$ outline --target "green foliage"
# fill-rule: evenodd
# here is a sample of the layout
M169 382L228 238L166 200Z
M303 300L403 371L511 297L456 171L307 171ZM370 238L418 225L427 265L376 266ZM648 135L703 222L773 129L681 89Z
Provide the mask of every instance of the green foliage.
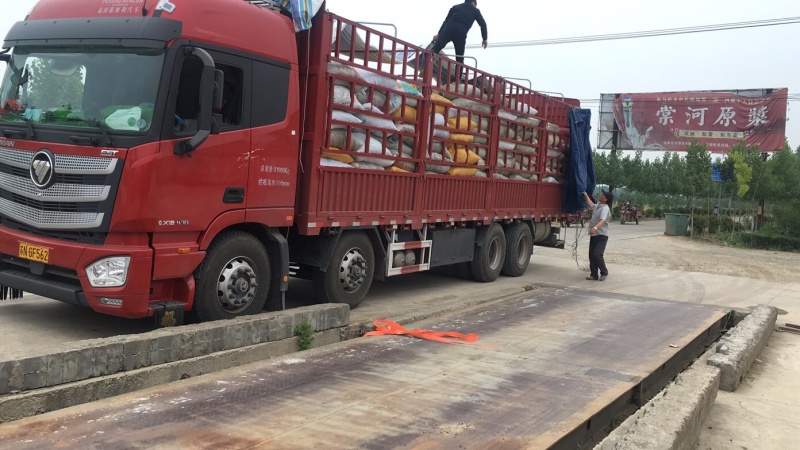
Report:
M774 154L770 161L770 171L773 176L774 180L772 184L773 189L767 197L779 201L789 201L793 199L800 198L800 171L800 159L787 145L784 149Z
M738 186L737 195L742 198L750 189L749 184L752 178L752 168L747 163L743 155L739 152L734 150L729 155L733 162L735 177Z
M740 142L714 161L719 167L724 183L713 182L711 178L712 157L705 146L695 143L688 146L685 153L667 152L653 160L644 161L640 152L599 152L594 155L596 183L615 186L615 207L629 200L635 202L647 218L663 218L665 213L693 214L698 219L694 231L701 234L725 232L729 234L751 229L753 223L763 223L756 217L760 207L764 207L763 224L771 233L788 236L800 225L800 205L795 206L794 200L800 197L800 147L793 151L787 142L784 149L771 154L762 152L756 147ZM714 214L715 204L719 210L720 218ZM730 238L741 244L742 240Z
M689 190L688 194L695 197L702 196L709 196L713 186L712 175L712 161L706 145L693 141L687 149L687 153L685 159L685 173Z
M310 349L313 343L315 336L314 329L310 323L306 322L296 326L295 331L295 335L299 337L298 343L300 351Z
M705 234L708 229L709 229L709 225L710 221L708 216L696 215L692 217L692 224L693 234Z
M742 233L740 238L744 245L754 248L770 250L789 251L800 251L800 238L791 236L775 235L763 232L756 232L752 233Z
M774 213L774 220L770 225L770 227L775 234L789 236L795 236L799 233L796 231L800 225L800 199L795 199L785 207L776 209Z
M742 230L742 224L735 221L732 217L726 216L718 216L711 214L713 215L694 215L692 223L693 233L698 235L709 234L714 234Z

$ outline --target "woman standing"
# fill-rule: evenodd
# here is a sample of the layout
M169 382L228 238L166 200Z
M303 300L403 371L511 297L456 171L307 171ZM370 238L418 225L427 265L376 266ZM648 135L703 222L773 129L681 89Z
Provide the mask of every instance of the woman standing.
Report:
M584 196L590 208L594 208L590 224L590 243L589 247L590 275L585 278L588 280L597 280L602 281L607 278L608 271L604 261L604 253L608 239L608 223L611 218L611 206L613 199L613 195L606 191L602 191L598 204L593 203L591 198L588 193L584 192Z

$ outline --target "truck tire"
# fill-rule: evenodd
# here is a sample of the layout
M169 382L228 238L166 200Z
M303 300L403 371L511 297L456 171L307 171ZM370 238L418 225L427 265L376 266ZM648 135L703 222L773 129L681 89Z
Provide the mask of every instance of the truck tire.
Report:
M491 225L485 236L481 246L476 246L473 259L471 263L471 271L473 279L480 282L491 282L497 279L502 269L505 260L506 246L506 242L505 235L501 226L495 223Z
M264 308L270 288L271 268L268 255L263 243L252 235L242 232L228 232L217 237L209 247L205 258L195 272L196 290L193 308L189 316L197 322L232 318L260 313Z
M346 303L352 308L356 308L366 296L373 280L375 266L374 253L370 239L362 232L348 232L341 236L334 251L327 272L315 271L313 281L314 292L319 302L326 303Z
M533 248L533 237L529 226L523 222L517 222L510 225L506 230L506 250L505 261L503 265L502 274L511 277L518 277L524 274L530 262Z

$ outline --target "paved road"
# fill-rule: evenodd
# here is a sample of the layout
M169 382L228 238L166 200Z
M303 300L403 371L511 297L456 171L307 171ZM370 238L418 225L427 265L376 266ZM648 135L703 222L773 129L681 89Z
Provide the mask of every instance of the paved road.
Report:
M151 330L152 319L135 320L121 319L98 314L83 308L27 294L22 300L0 301L0 356L29 354L50 351L62 344L82 340L145 332ZM481 284L429 273L407 275L393 278L386 282L375 282L369 296L353 313L353 320L369 320L375 317L388 317L400 307L408 311L425 311L427 302L452 303L455 308L464 298L497 297L509 292L517 292L520 286L549 281L537 275L535 270L530 270L525 276L518 278L502 278L491 284ZM615 226L615 239L635 239L639 237L663 234L663 220L635 225ZM313 300L310 283L302 280L292 280L287 300L289 306L310 304ZM576 233L582 236L579 253L586 265L585 255L588 244L586 228L570 227L563 232L569 244L574 243ZM568 255L570 250L543 249L536 248L537 253ZM534 264L538 261L534 254Z

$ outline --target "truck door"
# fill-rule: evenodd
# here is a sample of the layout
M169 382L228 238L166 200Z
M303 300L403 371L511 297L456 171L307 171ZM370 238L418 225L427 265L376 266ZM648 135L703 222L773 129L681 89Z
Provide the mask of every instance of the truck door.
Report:
M217 69L223 71L224 79L222 108L214 112L222 115L221 133L210 135L206 141L190 154L175 156L173 149L177 141L190 139L198 130L200 85L202 62L197 58L178 50L171 81L163 131L161 154L169 162L157 165L153 180L165 190L165 194L177 200L172 202L160 202L155 207L164 209L157 216L191 222L190 229L203 229L218 215L229 210L244 209L248 183L250 140L250 90L252 75L252 62L248 59L221 52L205 49L213 58Z

